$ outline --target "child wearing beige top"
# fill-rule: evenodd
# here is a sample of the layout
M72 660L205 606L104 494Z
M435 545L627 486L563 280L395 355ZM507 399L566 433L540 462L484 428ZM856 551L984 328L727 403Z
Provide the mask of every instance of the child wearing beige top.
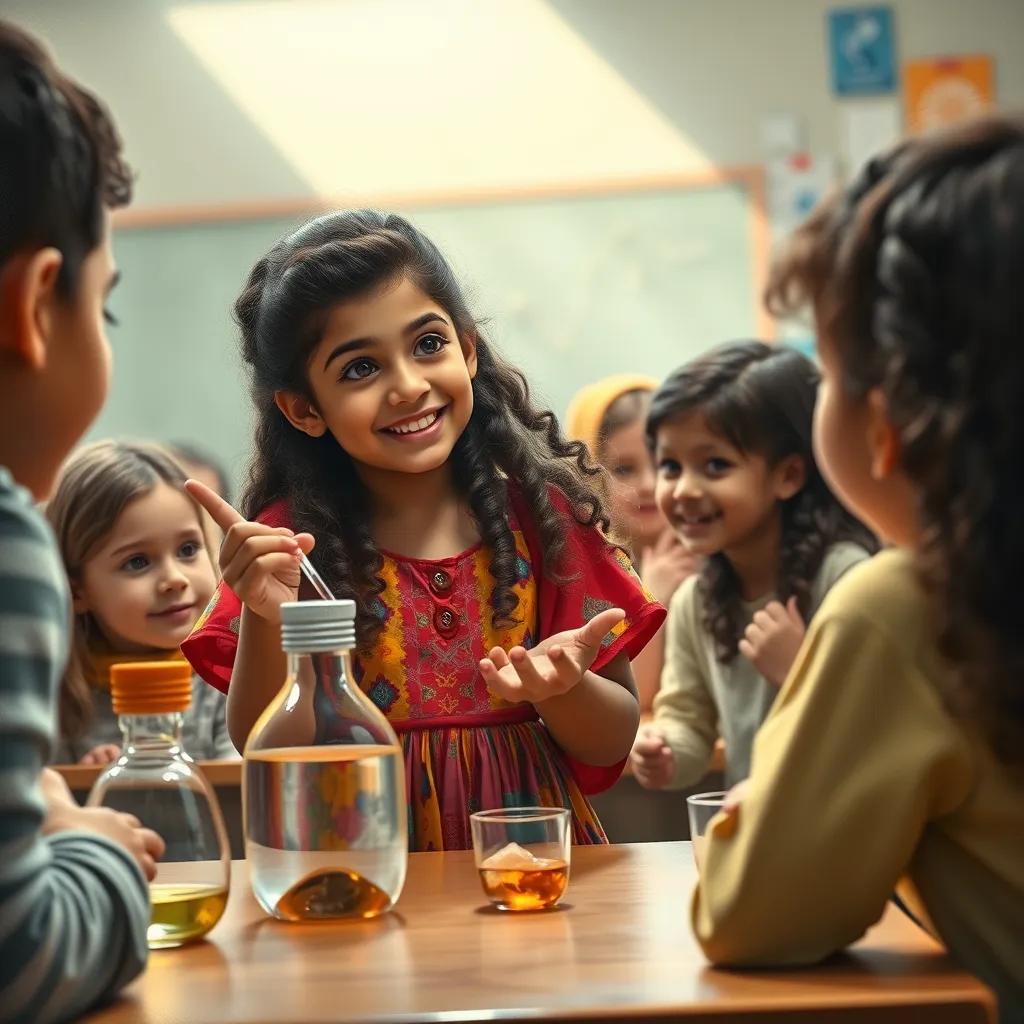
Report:
M990 119L910 142L871 162L855 183L812 215L775 271L769 297L779 312L810 302L816 315L823 375L815 428L817 451L836 490L895 548L853 571L827 597L754 747L752 773L733 811L713 819L693 911L694 930L708 956L717 963L763 965L809 963L848 945L878 919L892 890L959 960L997 990L1002 1022L1024 1020L1024 618L1021 453L1024 448L1024 355L1020 333L1024 318L1024 119Z
M641 728L630 756L635 777L647 788L681 788L693 785L708 771L717 738L725 740L726 779L734 783L747 775L752 742L800 645L805 626L836 579L875 548L869 532L838 504L818 470L811 445L812 419L819 374L812 363L795 350L754 341L723 345L670 375L652 400L646 431L656 466L656 501L687 552L704 562L700 574L687 580L674 595L668 616L665 660L652 723Z

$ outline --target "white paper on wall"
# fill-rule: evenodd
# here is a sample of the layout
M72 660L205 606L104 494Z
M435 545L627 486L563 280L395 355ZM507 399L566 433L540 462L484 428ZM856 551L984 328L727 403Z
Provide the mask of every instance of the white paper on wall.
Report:
M898 100L851 101L844 103L840 109L840 128L846 174L851 177L873 156L886 149L896 142L902 134L902 120Z
M784 240L787 235L804 220L818 202L830 191L836 180L836 161L832 157L802 152L768 160L766 164L768 192L768 209L773 238L778 242Z

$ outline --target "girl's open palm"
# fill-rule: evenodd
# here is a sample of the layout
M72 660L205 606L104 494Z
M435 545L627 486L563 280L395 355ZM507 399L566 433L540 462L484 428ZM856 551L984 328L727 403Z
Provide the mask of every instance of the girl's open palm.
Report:
M599 653L602 641L606 634L626 616L622 609L612 608L601 612L580 628L560 632L542 641L530 650L518 645L506 653L501 647L494 647L479 664L489 692L507 701L536 703L566 693L578 684Z
M270 526L245 520L231 505L209 488L194 479L185 484L186 489L207 511L224 532L219 561L223 579L245 605L258 615L273 622L280 622L280 604L296 600L301 576L300 554L311 550L316 542L310 534L296 534L287 528Z

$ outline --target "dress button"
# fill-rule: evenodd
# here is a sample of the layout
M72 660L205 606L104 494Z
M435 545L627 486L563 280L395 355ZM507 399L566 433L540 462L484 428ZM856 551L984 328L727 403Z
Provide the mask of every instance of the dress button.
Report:
M439 634L446 639L454 635L458 628L455 614L449 608L441 608L436 611L434 617L434 624Z
M451 591L452 585L452 580L449 574L441 570L437 570L430 576L430 588L436 595L443 596L447 595Z

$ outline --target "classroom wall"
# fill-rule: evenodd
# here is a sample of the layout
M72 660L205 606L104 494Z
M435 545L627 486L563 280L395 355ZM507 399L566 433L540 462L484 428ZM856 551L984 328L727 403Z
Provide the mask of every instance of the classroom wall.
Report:
M115 109L138 175L138 207L231 203L309 195L310 183L302 173L319 159L337 164L336 193L391 183L385 192L451 185L509 187L537 182L691 170L713 164L742 164L761 159L758 126L764 114L790 110L802 116L812 150L840 152L840 103L830 94L824 13L843 4L821 0L439 0L338 0L339 19L322 52L337 53L333 75L362 51L375 60L388 52L380 36L429 7L434 18L413 28L432 48L418 57L414 46L402 63L409 77L394 72L365 81L331 98L333 118L314 118L303 154L281 153L268 138L274 116L254 119L174 28L204 16L238 16L238 33L224 50L251 55L255 81L274 80L274 93L317 71L295 39L285 38L284 55L261 51L251 15L274 8L289 12L284 24L302 25L302 13L326 7L296 0L0 0L0 12L46 37L66 67L97 89ZM893 0L900 58L975 51L994 55L1000 105L1024 107L1024 3L1017 0ZM420 137L426 119L435 148L408 150L408 139ZM516 38L510 27L528 17L533 39Z
M159 211L177 221L158 259L128 231L117 245L124 275L121 328L114 333L115 379L110 401L92 435L132 434L200 442L222 456L238 479L247 454L248 413L228 310L249 262L220 248L218 230L188 225L199 212L288 207L322 194L353 204L398 201L420 209L434 198L637 180L669 175L704 175L720 165L749 165L763 159L759 127L765 115L788 111L800 116L811 152L841 155L843 105L831 93L825 32L829 0L431 0L339 0L334 5L298 0L0 0L0 13L44 36L69 70L98 91L114 110L138 178L133 218ZM892 0L900 59L948 53L986 52L995 58L999 105L1024 109L1024 2L1014 0ZM691 328L642 352L656 373L755 321L749 276L719 322L688 298L678 312ZM607 354L616 341L596 340L600 360L581 357L579 349L549 345L529 368L545 375L535 385L560 413L575 383L617 367ZM507 319L517 311L513 300L493 299L513 276L498 248L486 282L464 267L484 316ZM675 259L692 258L712 233L666 241ZM626 288L596 288L596 301L629 302ZM273 234L254 221L252 262ZM627 260L623 281L651 285ZM749 246L736 244L733 259L750 264ZM628 323L628 309L615 308L605 320Z

